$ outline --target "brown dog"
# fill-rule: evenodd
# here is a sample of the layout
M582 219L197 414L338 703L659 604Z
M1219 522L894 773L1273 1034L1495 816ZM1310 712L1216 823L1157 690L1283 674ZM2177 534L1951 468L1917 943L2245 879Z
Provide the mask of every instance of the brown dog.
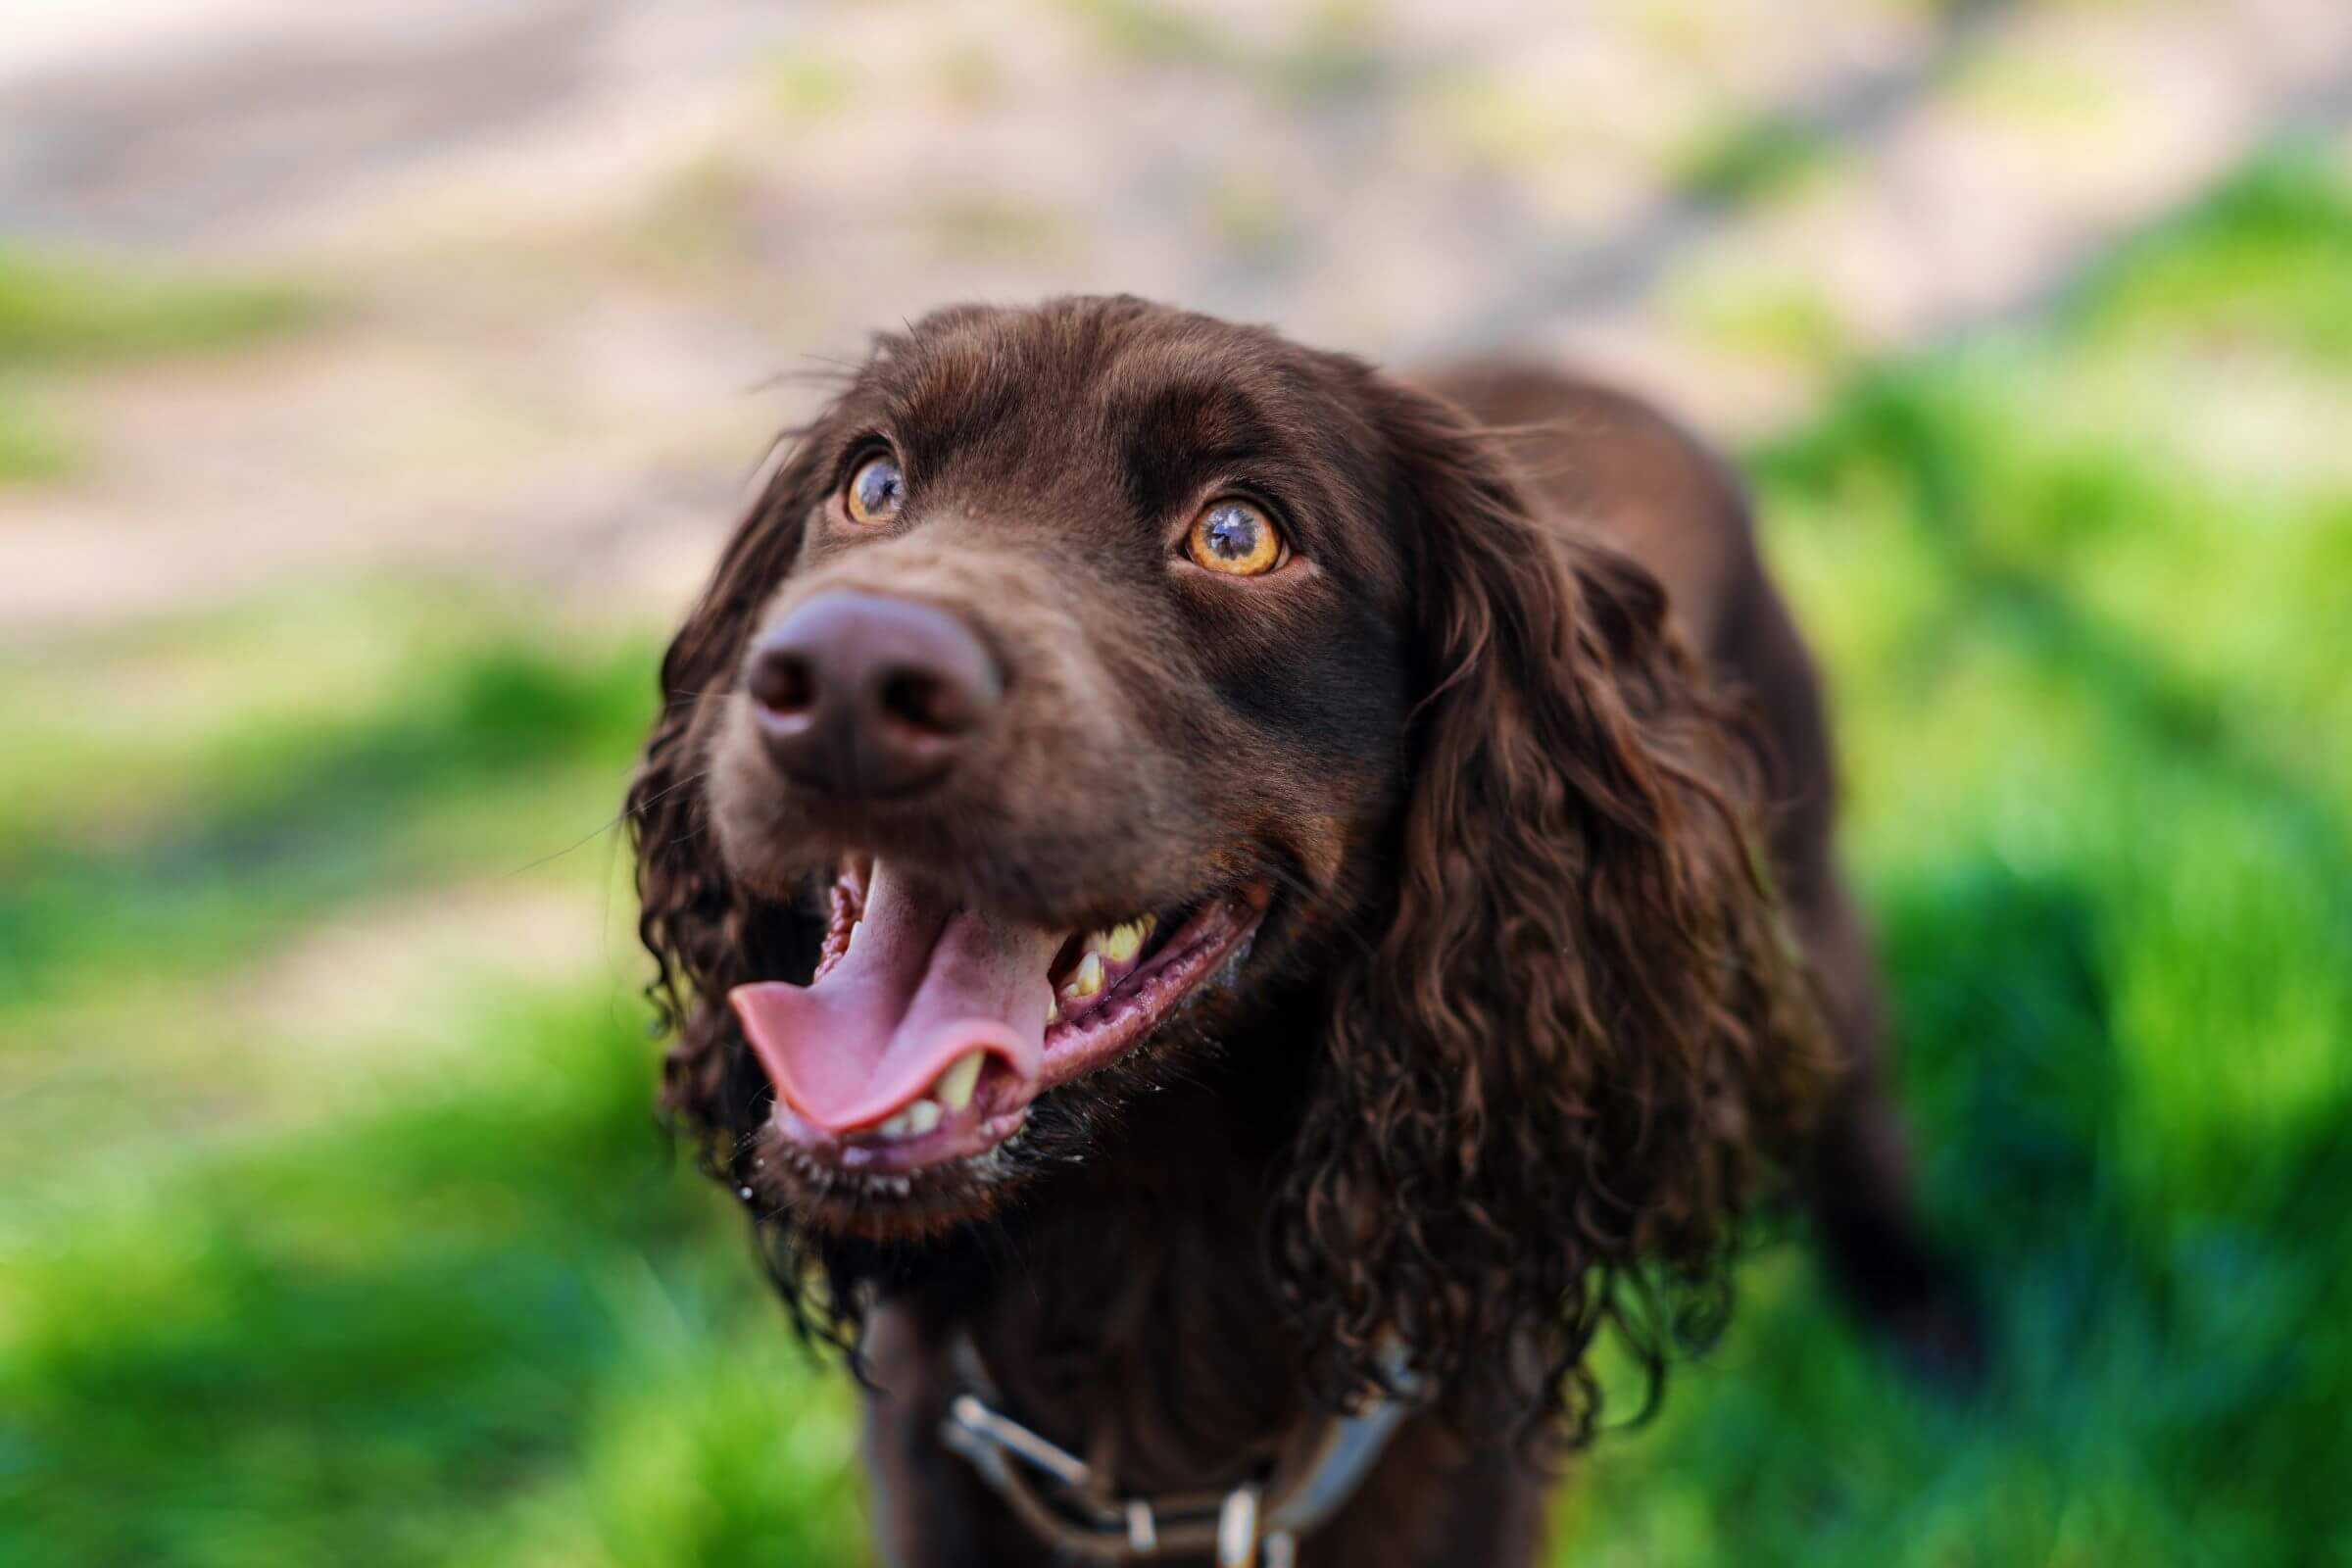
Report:
M1778 1170L1809 1197L1835 1270L1858 1304L1922 1353L1966 1356L1963 1319L1912 1231L1898 1128L1879 1087L1880 1023L1864 942L1830 863L1832 777L1817 684L1723 466L1642 405L1546 372L1489 368L1416 391L1348 358L1125 297L941 312L891 337L788 451L663 663L663 706L632 794L644 921L672 1026L666 1102L749 1208L799 1321L863 1353L879 1533L892 1561L941 1565L1210 1550L1359 1565L1524 1563L1537 1544L1544 1478L1520 1437L1582 1440L1598 1403L1585 1352L1613 1324L1658 1378L1681 1328L1721 1315L1736 1223Z

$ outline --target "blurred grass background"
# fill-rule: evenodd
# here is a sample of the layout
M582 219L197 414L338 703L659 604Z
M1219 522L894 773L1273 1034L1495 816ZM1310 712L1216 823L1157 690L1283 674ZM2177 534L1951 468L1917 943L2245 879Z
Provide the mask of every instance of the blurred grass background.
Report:
M616 807L666 621L710 557L735 482L785 409L737 389L910 307L967 292L1126 282L1121 219L1008 182L914 210L817 173L868 87L855 30L894 7L849 7L698 83L749 81L750 120L677 142L643 179L504 228L479 216L512 196L495 168L355 208L402 215L397 245L319 220L316 190L149 231L88 197L50 212L21 179L0 272L0 1562L58 1563L855 1563L862 1554L849 1393L791 1348L727 1203L670 1158L657 1131ZM1247 162L1186 172L1197 270L1135 282L1387 355L1430 347L1565 254L1646 258L1537 305L1520 345L1620 366L1732 438L1759 489L1769 547L1835 686L1851 799L1847 849L1886 951L1930 1207L1984 1277L2001 1355L1981 1408L1919 1398L1843 1323L1795 1247L1758 1255L1733 1332L1646 1426L1602 1442L1558 1502L1558 1564L2302 1564L2352 1558L2352 142L2337 124L2262 124L2081 249L1949 313L1903 311L1788 260L1885 184L1877 150L1954 125L2061 148L2108 111L2082 39L2140 44L2194 9L2113 4L2024 9L1914 81L1927 132L1751 80L1753 15L1627 4L1530 52L1551 62L1640 42L1658 70L1713 84L1637 137L1529 87L1492 57L1431 49L1425 20L1374 6L1316 7L1272 42L1223 15L1130 3L1046 8L1018 34L950 31L912 74L937 114L1002 129L1023 72L1089 60L1124 92L1238 92L1311 136L1355 133L1393 92L1412 149L1438 148L1454 217L1509 286L1430 304L1414 272L1343 310L1318 277L1383 274L1382 256L1314 238L1350 224ZM1543 183L1557 163L1618 161L1636 204L1614 228ZM1907 5L1853 13L1935 54L1950 18ZM904 273L856 291L865 246Z

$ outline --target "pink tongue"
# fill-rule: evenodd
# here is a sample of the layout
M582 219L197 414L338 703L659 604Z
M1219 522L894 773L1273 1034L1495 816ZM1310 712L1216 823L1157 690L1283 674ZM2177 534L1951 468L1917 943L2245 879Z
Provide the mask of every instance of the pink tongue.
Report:
M1051 964L1064 934L984 917L924 897L877 862L870 875L862 919L846 956L808 987L767 981L737 987L729 997L753 1047L781 1095L805 1119L829 1132L846 1132L883 1121L923 1094L942 1070L965 1052L978 1048L997 1056L1023 1082L1034 1082L1041 1065Z

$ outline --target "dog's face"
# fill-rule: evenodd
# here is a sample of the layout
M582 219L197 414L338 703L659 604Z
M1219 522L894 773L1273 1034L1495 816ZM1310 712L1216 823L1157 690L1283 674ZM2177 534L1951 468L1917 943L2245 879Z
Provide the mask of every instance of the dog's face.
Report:
M1412 682L1407 548L1391 514L1391 477L1356 365L1247 329L1119 300L948 314L888 342L801 440L769 494L764 551L750 550L730 591L755 608L720 682L697 695L710 834L737 894L780 906L814 901L826 930L811 972L762 972L727 999L775 1093L753 1177L810 1223L879 1234L938 1228L983 1211L1030 1172L1116 1135L1121 1103L1224 1038L1357 916L1357 871L1397 806Z
M1671 631L1657 580L1579 527L1537 514L1496 440L1456 409L1344 358L1126 298L936 314L878 349L772 475L663 662L663 699L629 799L646 938L670 1026L664 1100L756 1216L771 1267L796 1310L841 1332L906 1256L865 1243L954 1230L1053 1172L1164 1132L1143 1092L1185 1077L1255 1143L1275 1282L1325 1388L1364 1388L1385 1336L1443 1383L1474 1365L1510 1384L1533 1349L1553 1411L1573 1409L1581 1355L1625 1270L1662 1259L1687 1283L1720 1281L1724 1240L1766 1152L1789 1145L1820 1081L1819 1026L1759 861L1759 758ZM1123 1173L1183 1184L1165 1150Z

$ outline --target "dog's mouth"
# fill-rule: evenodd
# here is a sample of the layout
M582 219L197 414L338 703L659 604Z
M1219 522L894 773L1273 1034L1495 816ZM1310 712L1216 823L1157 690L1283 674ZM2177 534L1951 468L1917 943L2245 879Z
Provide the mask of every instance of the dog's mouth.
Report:
M831 891L831 924L809 985L762 982L737 987L728 998L779 1095L775 1122L794 1143L839 1167L879 1173L906 1173L985 1152L1016 1133L1038 1095L1126 1055L1222 966L1241 957L1269 902L1263 882L1083 932L1035 926L961 907L929 893L885 862L854 861L843 868Z

